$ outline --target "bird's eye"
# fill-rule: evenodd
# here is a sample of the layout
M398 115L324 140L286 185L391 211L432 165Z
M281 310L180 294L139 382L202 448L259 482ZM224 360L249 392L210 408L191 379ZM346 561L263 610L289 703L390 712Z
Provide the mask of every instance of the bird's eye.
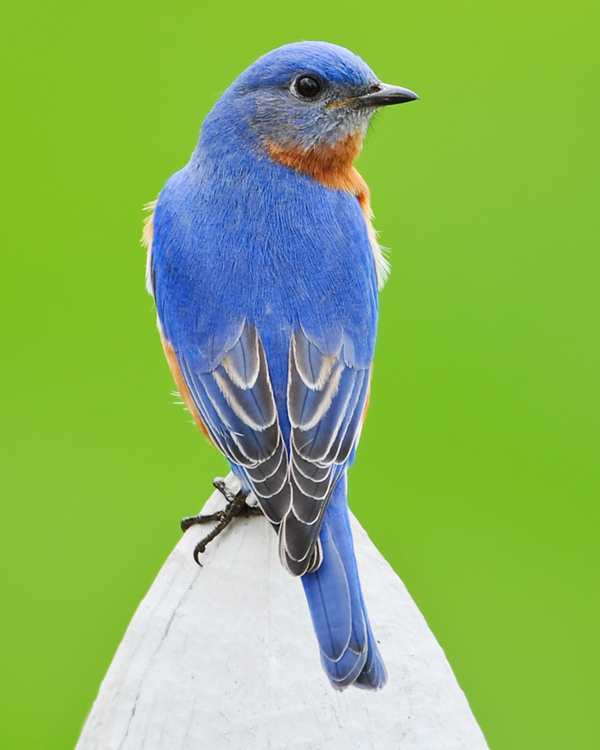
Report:
M302 98L313 98L319 94L322 88L321 83L314 76L303 75L296 79L295 84L296 91Z

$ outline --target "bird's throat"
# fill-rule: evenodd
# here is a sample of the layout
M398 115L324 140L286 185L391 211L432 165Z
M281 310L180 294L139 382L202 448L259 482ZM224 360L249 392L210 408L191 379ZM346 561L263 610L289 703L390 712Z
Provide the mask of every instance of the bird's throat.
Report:
M326 144L316 144L305 151L295 146L281 146L269 141L265 142L270 158L274 161L311 177L324 186L332 189L346 191L358 196L368 191L362 177L352 165L360 151L362 143L362 133L355 133L348 136L331 146Z

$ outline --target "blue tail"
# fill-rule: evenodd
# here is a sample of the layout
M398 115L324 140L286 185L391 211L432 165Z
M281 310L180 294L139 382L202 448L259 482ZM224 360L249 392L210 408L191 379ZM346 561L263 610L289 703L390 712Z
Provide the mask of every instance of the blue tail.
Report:
M322 664L334 688L341 690L353 684L357 687L374 690L383 687L387 680L387 673L372 633L362 595L354 551L347 506L347 483L345 473L333 492L320 535L324 560L316 572L305 574L302 579L314 628L320 648Z

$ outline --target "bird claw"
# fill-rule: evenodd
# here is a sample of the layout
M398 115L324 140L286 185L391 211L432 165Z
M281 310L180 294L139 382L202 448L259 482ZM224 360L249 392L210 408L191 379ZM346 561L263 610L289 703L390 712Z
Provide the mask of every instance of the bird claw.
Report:
M217 522L221 520L223 515L223 511L214 512L216 513L203 515L199 514L195 516L185 517L181 520L180 525L183 532L187 531L191 526L211 522Z
M234 518L239 516L262 515L261 508L247 505L246 500L247 494L240 490L234 495L227 489L224 478L218 477L213 482L214 487L222 494L226 502L226 508L211 514L198 514L194 516L186 517L181 520L181 526L183 533L192 526L209 522L216 522L215 527L202 539L196 545L193 552L194 559L198 565L202 566L198 558L199 554L205 552L207 544L219 535Z

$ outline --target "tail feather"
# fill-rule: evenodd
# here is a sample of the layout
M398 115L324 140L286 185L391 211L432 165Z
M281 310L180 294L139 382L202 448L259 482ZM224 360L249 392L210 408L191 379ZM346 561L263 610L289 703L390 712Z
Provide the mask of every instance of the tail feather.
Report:
M367 659L361 671L354 684L356 687L371 690L375 690L384 686L387 681L387 672L384 664L381 658L367 618L368 646L368 652Z
M340 691L351 685L356 683L363 670L367 655L365 650L357 654L348 648L341 658L336 662L329 660L321 651L321 662L333 687Z
M320 534L323 553L323 563L315 572L305 574L302 579L315 631L321 652L322 664L333 686L337 689L342 690L352 684L365 689L378 689L384 686L387 680L387 673L372 633L363 600L356 563L346 500L347 484L345 475L339 481L333 493Z

